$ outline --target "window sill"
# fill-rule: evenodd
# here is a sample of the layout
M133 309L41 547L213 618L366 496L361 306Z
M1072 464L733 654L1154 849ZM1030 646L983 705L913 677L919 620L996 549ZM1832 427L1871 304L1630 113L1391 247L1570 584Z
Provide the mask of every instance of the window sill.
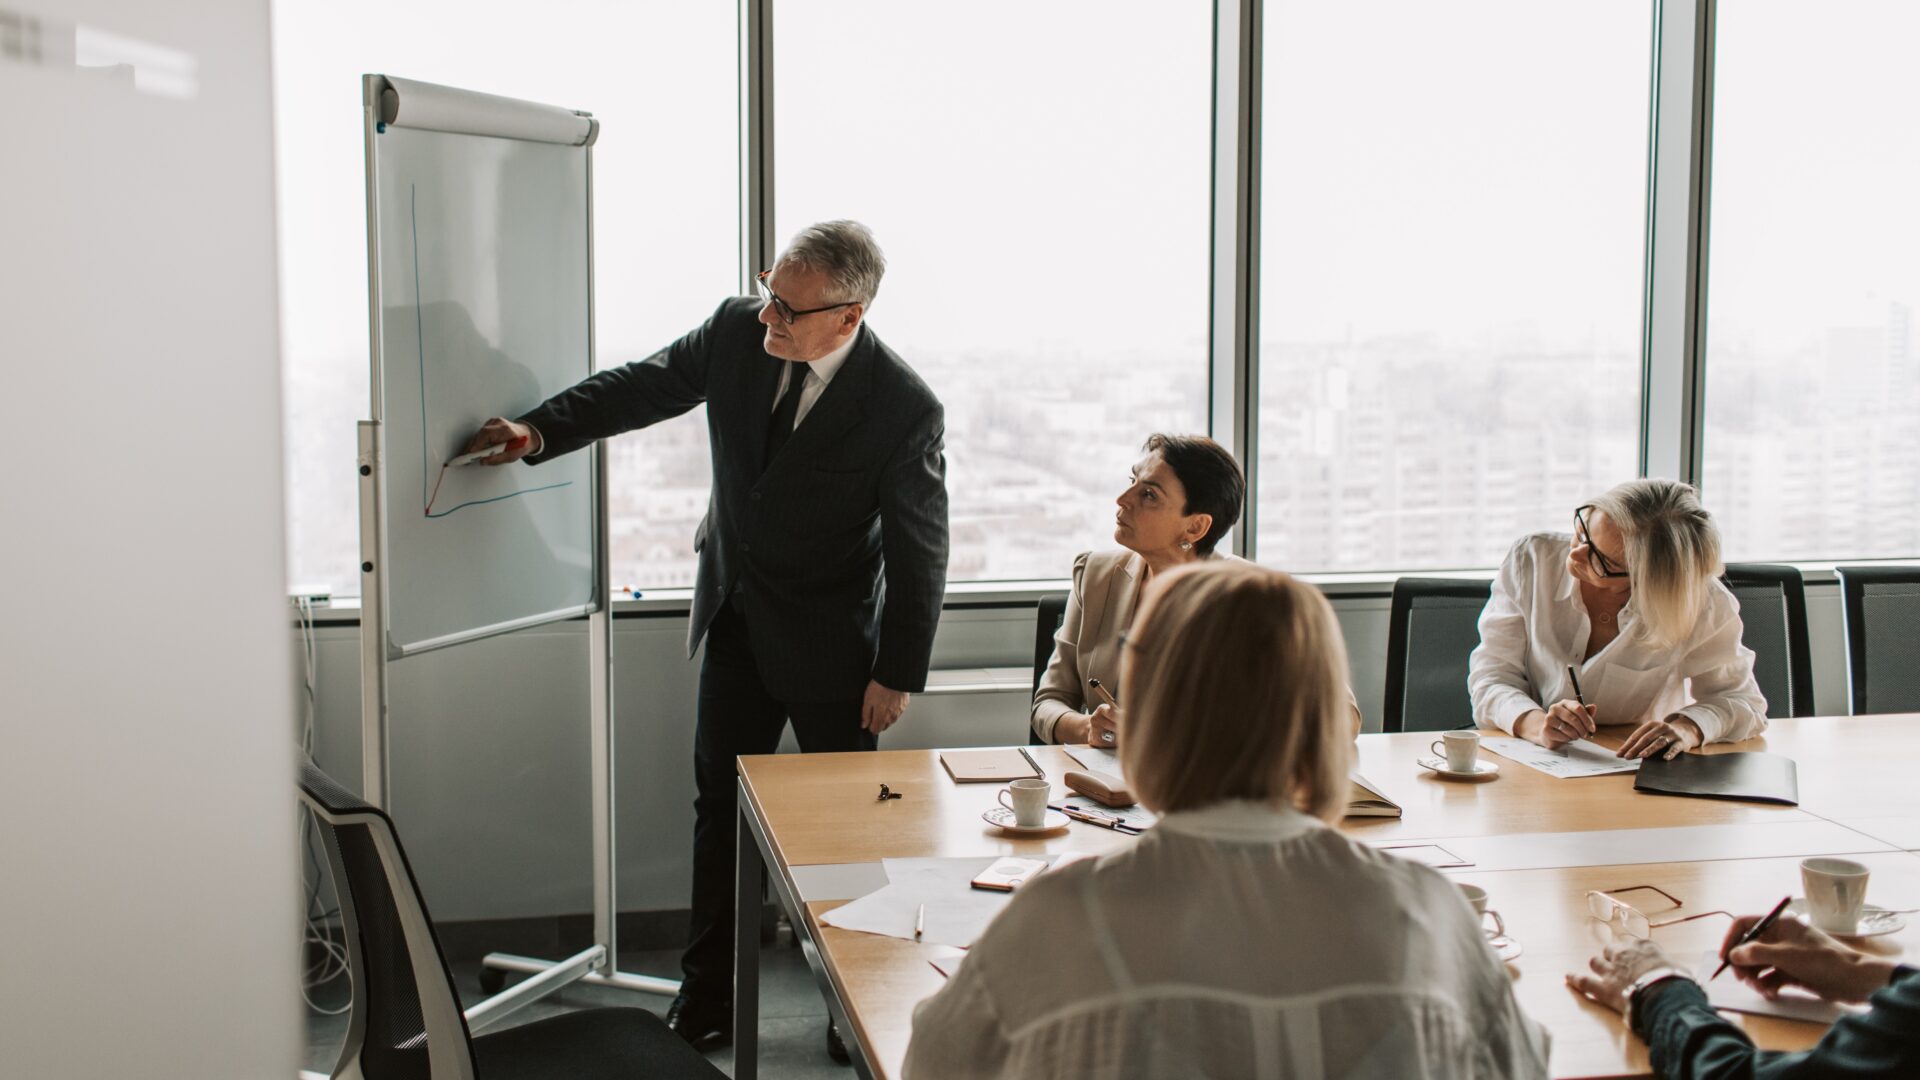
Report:
M1032 607L1042 595L1069 592L1070 578L1012 581L951 583L947 589L944 610ZM1476 570L1305 574L1296 577L1319 588L1331 599L1390 598L1394 581L1402 575L1484 581L1494 576L1493 569ZM690 612L693 589L644 590L635 598L616 600L613 606L614 618L680 617ZM1822 562L1786 563L1800 569L1807 584L1819 586L1837 584L1836 566L1915 565L1915 560L1866 560L1858 562ZM316 625L358 624L361 603L357 597L340 597L313 606L313 620Z

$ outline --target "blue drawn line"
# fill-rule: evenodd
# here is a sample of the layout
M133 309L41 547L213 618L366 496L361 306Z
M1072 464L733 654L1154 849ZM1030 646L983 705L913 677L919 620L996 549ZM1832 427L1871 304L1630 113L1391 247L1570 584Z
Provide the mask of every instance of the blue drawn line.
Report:
M444 517L466 507L497 502L536 492L555 489L570 486L572 481L563 482L536 488L528 489L490 498L471 501L460 503L442 512L425 514L429 518L439 518Z
M417 220L417 185L410 184L410 220L413 270L415 289L416 329L420 375L422 493L423 513L430 519L442 518L467 507L499 502L525 495L569 486L574 482L569 481L513 492L505 495L463 502L439 513L429 512L432 496L426 487L429 474L427 438L427 397L424 346L424 325L420 281Z

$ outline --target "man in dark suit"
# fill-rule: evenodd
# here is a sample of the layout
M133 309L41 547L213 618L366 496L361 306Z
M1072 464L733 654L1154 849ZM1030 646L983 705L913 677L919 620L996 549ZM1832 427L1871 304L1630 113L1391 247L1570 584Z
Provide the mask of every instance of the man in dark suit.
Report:
M517 420L491 419L469 443L466 452L528 439L485 460L486 465L524 459L536 465L605 437L652 424L707 404L713 470L709 509L694 542L700 556L688 643L689 655L706 640L697 707L695 848L691 942L683 957L684 985L669 1014L670 1025L702 1050L725 1043L731 1034L732 934L737 755L773 753L789 719L803 752L871 750L924 684L944 590L948 545L942 406L930 389L863 321L884 271L884 258L866 227L837 220L805 228L760 281L762 299L729 298L704 324L647 360L602 372L555 396Z

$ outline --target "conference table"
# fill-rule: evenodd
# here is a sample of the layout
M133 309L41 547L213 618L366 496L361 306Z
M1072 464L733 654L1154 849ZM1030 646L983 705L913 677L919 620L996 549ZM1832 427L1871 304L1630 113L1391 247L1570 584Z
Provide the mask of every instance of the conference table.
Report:
M1799 861L1811 855L1844 855L1871 867L1870 902L1887 908L1920 908L1920 789L1912 770L1920 757L1920 715L1774 719L1763 738L1705 748L1708 753L1766 749L1797 763L1800 804L1796 807L1638 793L1629 774L1561 779L1482 751L1500 773L1480 782L1442 779L1416 765L1438 733L1369 734L1358 739L1357 770L1404 810L1400 818L1347 818L1338 827L1355 840L1429 856L1438 844L1446 861L1470 863L1440 872L1485 888L1522 953L1507 964L1520 1005L1552 1032L1550 1070L1555 1077L1638 1076L1650 1073L1646 1048L1611 1011L1590 1003L1563 983L1615 934L1587 912L1587 893L1651 884L1681 900L1670 914L1650 907L1654 920L1706 912L1759 913L1787 895L1800 896ZM1035 837L1008 835L982 821L1002 784L954 784L933 750L754 756L739 758L739 897L759 897L766 882L783 906L861 1077L899 1077L916 1006L945 982L934 962L960 955L957 949L824 925L823 914L886 883L880 859L1106 853L1138 839L1083 822ZM757 1072L759 904L743 902L737 922L735 1079L751 1080ZM1674 956L1692 962L1718 946L1730 920L1716 916L1655 929L1651 935ZM1815 1044L1824 1025L1728 1013L1764 1049L1799 1049ZM1920 957L1920 917L1895 934L1848 942L1878 955ZM1063 772L1082 767L1057 746L1029 749L1060 797ZM1617 748L1624 730L1604 730L1593 741ZM882 783L902 798L877 800Z

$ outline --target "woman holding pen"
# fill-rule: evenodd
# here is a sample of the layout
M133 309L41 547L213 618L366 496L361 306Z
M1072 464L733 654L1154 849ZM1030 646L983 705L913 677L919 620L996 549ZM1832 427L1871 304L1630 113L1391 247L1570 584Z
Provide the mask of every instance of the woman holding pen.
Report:
M1154 577L1184 565L1212 559L1235 560L1215 547L1239 516L1246 486L1240 466L1225 448L1207 437L1154 434L1146 440L1143 456L1132 468L1126 489L1116 499L1114 539L1120 550L1083 553L1074 560L1072 593L1055 640L1055 650L1032 703L1031 724L1038 737L1048 743L1086 743L1111 749L1118 745L1119 656L1121 635L1133 618L1146 584Z
M1601 725L1634 725L1619 752L1622 757L1675 756L1704 743L1750 739L1766 728L1766 703L1753 677L1753 653L1743 645L1738 602L1718 579L1722 571L1718 533L1691 486L1650 478L1622 484L1574 512L1572 534L1528 535L1513 547L1499 571L1479 623L1481 642L1470 660L1469 685L1475 720L1553 749L1595 733Z

